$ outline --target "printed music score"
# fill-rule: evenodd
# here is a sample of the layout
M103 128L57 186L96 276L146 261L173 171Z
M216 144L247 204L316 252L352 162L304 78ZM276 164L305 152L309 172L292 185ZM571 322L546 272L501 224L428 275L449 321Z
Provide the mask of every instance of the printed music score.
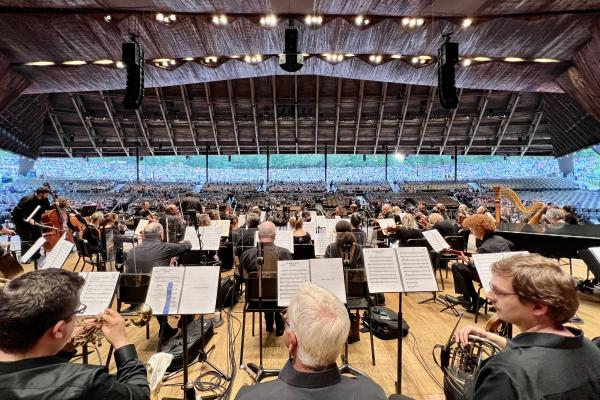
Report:
M312 236L315 234L317 225L315 220L310 220L312 221L304 222L303 221L303 225L302 229L306 232L310 234Z
M392 218L388 218L384 219L377 219L377 221L379 224L382 230L386 230L387 228L392 227L392 228L396 226L395 220Z
M274 242L276 246L282 247L288 250L293 254L294 253L293 232L288 230L284 230L280 231L276 232L275 242Z
M211 226L215 226L219 228L221 233L221 236L227 237L229 234L230 220L228 219L224 219L226 220L211 220Z
M330 259L292 260L278 261L277 270L278 300L278 306L287 307L294 296L297 294L300 287L303 283L311 282L330 291L344 303L346 303L346 297L344 281L342 259L340 258L332 258Z
M327 246L335 241L334 235L328 232L318 232L312 237L314 241L315 251L315 256L324 256Z
M140 219L138 224L134 232L135 235L139 235L145 228L148 225L149 221L148 219Z
M527 255L530 253L526 251L520 251L516 252L493 253L489 253L477 254L479 253L472 254L473 262L479 276L481 284L486 293L490 291L490 282L492 277L491 266L495 262L505 258L517 255Z
M190 242L192 246L191 250L201 250L200 241L197 233L195 227L191 226L187 226L185 230L184 239L185 240Z
M238 225L236 226L240 227L244 226L246 223L246 214L242 214L238 216Z
M260 221L261 223L265 221L266 219L266 213L267 215L266 211L261 211L260 214Z
M86 309L82 316L96 316L103 313L105 309L110 307L116 290L116 286L119 280L120 272L84 272L78 274L85 279L85 283L82 289L80 300L81 304L86 304Z
M218 227L214 227L210 226L212 227L207 227L199 228L200 237L202 241L202 250L211 251L218 251L221 241L221 231Z
M215 313L216 299L219 281L219 266L192 266L190 267L154 267L145 303L152 307L153 315L174 315Z
M64 234L55 245L47 256L45 261L41 268L41 269L56 268L61 269L65 262L74 246L74 244L66 240L66 234Z
M367 248L363 250L368 285L370 293L401 292L430 292L439 290L427 248L423 247L403 247L399 248Z
M24 255L20 257L20 262L23 263L27 263L31 258L42 246L47 240L42 236L43 237L39 237L36 241L28 250Z
M422 231L424 237L428 242L434 251L438 253L444 250L452 248L451 247L442 236L437 229L430 229L432 230Z

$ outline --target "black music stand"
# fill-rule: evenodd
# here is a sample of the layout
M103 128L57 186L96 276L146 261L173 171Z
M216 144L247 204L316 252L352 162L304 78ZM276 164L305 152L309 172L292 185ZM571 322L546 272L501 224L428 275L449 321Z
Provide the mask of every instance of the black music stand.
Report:
M389 396L387 400L414 400L411 398L401 394L402 368L402 323L403 319L402 314L402 295L399 291L398 296L398 325L397 348L397 368L396 383L395 390L396 388L396 393Z
M183 398L175 397L165 397L161 400L196 400L196 395L194 385L189 381L188 350L188 320L187 315L181 315L182 325L182 335L183 357L183 383L182 387L183 391Z
M256 382L260 382L264 378L272 376L278 376L280 370L276 369L265 369L263 366L263 349L262 334L263 330L262 307L263 294L262 291L262 276L263 278L262 270L264 263L264 248L259 241L257 249L258 252L256 261L258 269L259 279L258 277L259 291L258 295L259 311L259 366L254 363L249 363L246 365L248 369L255 373L255 378Z

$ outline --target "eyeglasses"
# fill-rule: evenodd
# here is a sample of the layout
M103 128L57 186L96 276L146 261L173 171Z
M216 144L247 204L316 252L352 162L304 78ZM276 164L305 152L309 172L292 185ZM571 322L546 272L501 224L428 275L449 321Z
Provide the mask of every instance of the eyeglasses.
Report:
M490 281L489 285L490 287L489 293L493 293L498 297L502 297L512 295L518 295L515 293L508 293L500 291L496 288L494 288Z
M81 304L79 308L74 311L74 314L78 315L82 315L87 309L87 305L85 304Z

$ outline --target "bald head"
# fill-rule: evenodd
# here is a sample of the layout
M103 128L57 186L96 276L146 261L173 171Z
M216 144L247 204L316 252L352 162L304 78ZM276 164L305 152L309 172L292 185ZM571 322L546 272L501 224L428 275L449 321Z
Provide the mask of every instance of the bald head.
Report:
M258 235L259 237L259 241L263 243L270 243L274 242L276 234L276 227L273 223L269 221L265 221L259 225Z

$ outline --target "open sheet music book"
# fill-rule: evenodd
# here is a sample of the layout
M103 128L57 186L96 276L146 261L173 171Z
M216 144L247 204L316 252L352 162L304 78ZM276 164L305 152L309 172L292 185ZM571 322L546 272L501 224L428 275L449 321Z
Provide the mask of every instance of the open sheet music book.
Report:
M220 272L219 266L190 266L186 267L154 267L145 303L152 307L153 315L169 315L204 314L214 313L215 311Z
M66 234L64 234L55 245L47 256L41 269L54 268L62 268L65 262L74 246L74 244L66 239Z
M330 258L328 259L294 260L278 261L277 268L278 306L287 307L292 299L296 294L303 283L311 282L330 291L342 302L346 304L346 294L345 289L342 258Z
M530 253L527 251L518 251L516 252L490 253L477 254L479 253L472 254L474 265L478 273L480 280L482 286L486 292L490 292L491 270L491 265L497 261L506 258L517 255L527 255Z
M422 232L424 237L428 242L435 252L439 253L446 249L450 249L451 247L437 229L427 230Z
M200 251L198 250L211 251L216 251L219 249L221 237L221 230L219 226L199 227L197 234L195 227L191 226L187 226L186 229L184 239L190 241L192 245L191 250ZM199 243L201 239L203 243Z
M315 256L324 256L326 249L328 245L335 242L336 238L335 234L328 232L320 232L311 237L314 239L315 252Z
M392 218L387 218L385 219L377 219L377 221L382 230L384 230L388 228L389 227L395 227L396 225L395 220Z
M283 248L289 250L293 255L294 251L293 232L288 230L284 230L280 231L276 231L275 244L275 245Z
M81 272L78 274L85 279L85 283L82 289L80 300L81 304L87 306L85 312L80 316L95 316L103 313L105 309L111 306L120 274L119 272Z
M401 247L399 248L365 248L363 251L369 291L373 293L398 292L430 292L439 290L430 259L428 249L424 247Z
M211 220L211 226L217 227L220 229L221 235L225 237L229 236L230 219L226 219L224 220Z
M592 247L590 248L589 249L590 253L594 256L599 263L600 263L600 247Z

